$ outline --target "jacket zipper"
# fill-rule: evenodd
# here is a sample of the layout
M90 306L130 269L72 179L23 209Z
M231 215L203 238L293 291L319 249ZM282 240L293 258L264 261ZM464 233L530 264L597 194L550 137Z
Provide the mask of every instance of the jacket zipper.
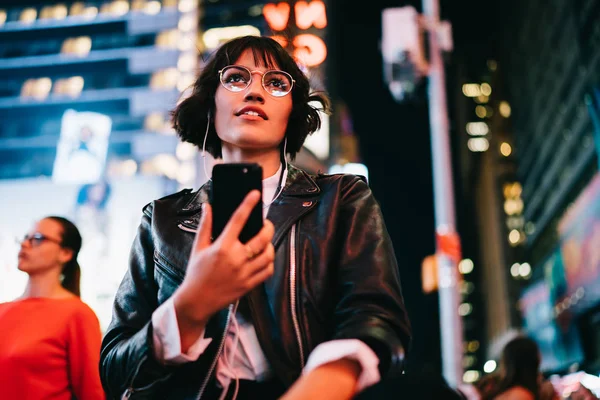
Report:
M180 274L162 264L166 264L167 262L161 260L161 255L160 257L157 253L154 258L155 265L170 278L174 280L175 284L176 283L180 285L184 278L183 274Z
M302 339L300 331L300 325L298 321L296 306L297 301L296 294L297 279L295 238L296 234L296 224L294 224L291 229L290 238L290 306L294 329L298 345L300 355L301 367L304 368L304 353L302 343Z
M131 380L130 385L121 397L121 400L127 400L136 392L141 392L146 390L150 388L154 385L160 382L167 380L172 374L169 374L143 387L135 389L133 386L133 384L142 364L148 358L144 355L137 365L135 371Z
M218 358L219 358L224 346L227 334L231 320L233 311L235 306L234 304L230 304L227 318L225 327L218 350L215 356L208 372L200 388L196 397L196 400L200 400L205 391L211 376L217 364Z
M197 229L194 229L186 226L182 224L178 224L178 227L182 230L187 232L196 233Z

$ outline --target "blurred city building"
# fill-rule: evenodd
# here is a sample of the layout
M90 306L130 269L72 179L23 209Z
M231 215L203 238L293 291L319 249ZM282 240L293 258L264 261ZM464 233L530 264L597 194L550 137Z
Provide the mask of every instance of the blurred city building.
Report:
M497 361L501 348L512 335L522 331L534 338L540 346L544 374L563 374L583 369L595 375L600 371L600 181L598 173L600 134L599 114L600 74L600 3L584 0L574 2L529 0L508 2L503 7L510 24L506 24L483 45L491 48L472 52L476 57L461 54L463 66L455 65L454 104L456 175L461 199L463 222L473 218L474 223L464 222L461 233L465 247L471 247L476 272L479 268L477 286L482 298L485 351L473 370L479 374L494 370L485 360Z

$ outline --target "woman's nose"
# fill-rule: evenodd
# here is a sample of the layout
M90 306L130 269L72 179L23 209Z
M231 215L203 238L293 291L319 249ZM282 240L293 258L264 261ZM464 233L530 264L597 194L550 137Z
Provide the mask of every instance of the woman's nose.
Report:
M252 81L247 90L245 97L245 101L254 101L264 103L264 96L262 84L260 79L252 79Z

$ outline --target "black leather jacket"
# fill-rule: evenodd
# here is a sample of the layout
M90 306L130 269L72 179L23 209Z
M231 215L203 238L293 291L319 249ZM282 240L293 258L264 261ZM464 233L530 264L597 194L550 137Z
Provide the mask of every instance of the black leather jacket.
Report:
M312 175L290 166L286 185L280 196L271 204L268 215L276 229L273 241L276 251L274 276L247 295L252 319L260 344L278 379L288 387L298 378L309 354L319 343L335 339L358 338L368 344L379 357L382 377L401 372L404 353L410 343L410 327L401 292L397 263L379 206L363 178L350 175ZM214 384L215 364L229 319L227 309L217 313L207 324L205 336L214 340L196 362L176 366L160 364L153 356L151 318L153 311L169 297L183 280L195 232L199 222L202 203L208 201L210 182L196 193L186 190L152 202L143 209L142 221L131 251L129 268L116 294L112 321L103 340L100 366L103 385L110 398L120 398L124 393L132 398L194 399L204 384Z

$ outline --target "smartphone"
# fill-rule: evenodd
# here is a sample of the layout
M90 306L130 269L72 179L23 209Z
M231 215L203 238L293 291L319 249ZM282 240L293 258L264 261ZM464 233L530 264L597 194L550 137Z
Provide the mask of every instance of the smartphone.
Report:
M231 217L248 193L254 190L258 190L261 194L262 200L262 168L259 164L253 163L224 163L213 166L212 177L213 184L210 198L213 214L212 236L214 240L221 234ZM259 233L263 226L262 201L259 201L252 211L246 223L239 236L239 239L243 244Z

